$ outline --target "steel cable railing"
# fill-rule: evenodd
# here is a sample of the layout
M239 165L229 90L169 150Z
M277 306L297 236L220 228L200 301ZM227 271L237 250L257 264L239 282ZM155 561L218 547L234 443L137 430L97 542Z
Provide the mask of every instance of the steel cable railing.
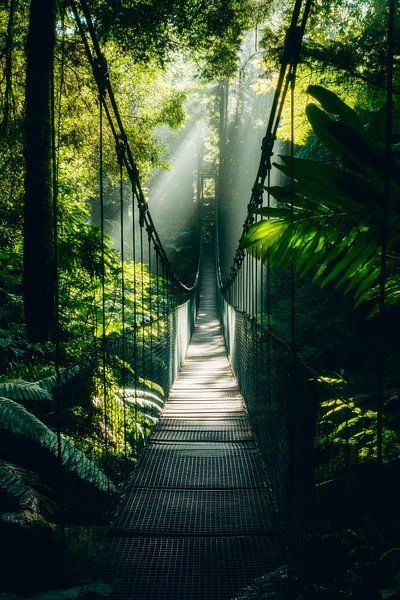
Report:
M315 387L311 382L312 376L300 359L295 338L295 316L294 285L291 286L291 313L290 318L292 334L289 344L276 336L271 328L271 277L268 256L264 267L258 259L262 257L244 253L243 242L249 228L257 219L256 210L262 206L265 182L270 181L271 161L277 132L287 95L291 91L292 116L296 73L305 29L312 2L298 0L295 4L283 51L280 70L265 135L262 143L260 163L251 193L247 214L228 278L223 279L219 257L220 248L218 202L217 198L215 235L216 243L216 261L220 319L231 363L239 382L254 430L265 460L273 499L282 524L286 529L293 563L300 571L307 560L304 544L304 536L312 527L315 486L314 481L313 457L317 414L317 400ZM292 151L294 146L294 140L292 135Z
M271 296L277 295L271 284L272 273L268 248L262 248L263 257L246 254L242 243L251 225L258 218L257 209L262 205L265 181L267 181L267 207L271 207L270 190L271 157L277 129L287 94L290 90L290 148L291 168L289 178L290 199L287 203L293 220L296 191L294 120L296 73L305 26L311 3L296 2L292 20L287 37L266 135L263 141L261 160L248 207L248 211L229 277L224 281L219 263L218 216L218 204L216 218L216 245L220 317L232 365L237 375L267 466L273 498L287 532L294 563L300 573L314 583L313 565L317 558L312 542L336 531L342 535L345 522L352 528L360 490L372 490L368 505L376 511L375 492L394 464L393 446L390 440L397 439L394 431L387 427L384 432L386 342L385 335L387 316L385 295L388 227L387 212L390 193L392 140L393 50L393 30L395 18L395 4L388 0L386 118L386 144L387 166L384 183L384 200L380 248L380 270L377 369L376 411L360 409L350 392L336 391L324 395L323 379L346 383L342 378L319 377L320 384L317 392L316 375L301 360L298 346L296 292L293 263L289 270L289 308L286 328L289 332L289 342L281 340L273 331L274 322L271 318ZM353 427L355 423L362 423L361 430Z
M95 449L88 447L87 452L103 455L102 461L106 471L111 474L121 470L121 458L125 457L129 465L132 454L136 454L146 438L140 424L140 413L147 415L144 421L148 427L155 421L182 363L193 330L196 312L201 248L196 273L192 285L185 284L172 267L155 226L142 188L138 171L115 97L105 56L102 52L86 0L69 0L69 4L97 85L99 97L99 192L101 251L101 294L99 311L95 308L96 318L93 356L100 363L101 399L103 414L102 434ZM116 297L111 301L107 290L106 271L108 262L105 228L105 179L107 175L104 157L106 127L115 142L115 158L119 176L118 190L120 215L120 266L117 273ZM125 233L126 217L123 212L129 203L132 215L132 238L127 242ZM119 311L120 332L112 332L109 327L110 314ZM126 179L130 184L130 198L126 198ZM201 205L201 192L197 198ZM115 382L115 372L119 374ZM128 257L128 245L131 249Z

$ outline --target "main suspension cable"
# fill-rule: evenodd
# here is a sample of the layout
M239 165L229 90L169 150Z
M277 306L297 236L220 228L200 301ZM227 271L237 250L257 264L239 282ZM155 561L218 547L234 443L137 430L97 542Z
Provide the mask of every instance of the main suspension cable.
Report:
M254 221L254 210L262 205L264 188L267 177L272 168L271 159L279 125L288 91L291 84L295 77L305 30L313 0L296 0L292 15L291 22L286 35L280 69L272 103L265 135L262 142L260 162L248 206L247 215L243 225L243 230L235 254L229 277L224 281L222 276L219 258L217 253L217 275L219 287L224 290L229 289L241 268L245 255L243 248L243 242L250 226Z
M175 272L170 263L155 226L141 186L139 174L120 114L110 80L106 58L102 52L86 0L79 0L80 12L78 8L78 1L68 0L74 15L84 46L90 64L98 87L106 90L106 96L104 102L104 112L116 143L122 137L125 141L124 163L141 216L141 226L145 227L150 234L152 243L156 252L164 263L166 275L177 292L186 295L194 290L197 286L199 274L198 268L192 286L184 284Z

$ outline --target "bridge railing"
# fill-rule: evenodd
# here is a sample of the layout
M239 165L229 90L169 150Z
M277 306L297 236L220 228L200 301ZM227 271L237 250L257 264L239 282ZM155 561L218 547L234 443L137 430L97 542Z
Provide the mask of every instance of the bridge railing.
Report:
M309 530L314 517L312 510L315 488L313 455L318 401L312 374L288 344L281 340L253 317L229 303L223 292L219 289L218 302L221 325L232 367L236 375L265 464L272 496L280 522L286 529L292 541L292 550L301 553L302 535Z
M72 0L69 4L97 87L99 116L96 140L98 144L98 189L97 208L99 217L98 264L95 279L96 286L90 318L94 321L92 328L77 322L73 335L76 349L84 340L85 354L83 358L76 352L69 352L70 366L66 362L60 323L56 325L56 366L59 381L62 370L77 365L92 387L91 393L94 406L90 415L95 424L89 432L81 428L68 432L75 442L103 466L108 476L117 480L125 464L129 466L144 442L159 414L182 364L193 329L197 307L199 263L191 285L181 279L171 263L152 217L132 150L113 90L112 76L98 39L95 24L91 19L90 8L86 0ZM105 209L107 201L106 192L111 170L117 181L114 191L119 197L120 237L118 250L113 250L107 240ZM58 267L58 280L62 286L68 277ZM199 188L197 195L200 223L201 217L202 195ZM68 314L61 314L62 320L68 323ZM59 240L54 232L56 247Z
M294 278L292 271L289 286L291 290L290 343L279 339L271 329L271 289L269 256L266 259L266 267L262 266L259 257L244 251L244 241L251 225L261 217L256 212L264 203L264 191L270 184L274 146L287 95L291 94L291 133L290 152L294 155L293 107L297 67L299 62L302 42L311 8L311 0L295 0L294 6L282 53L281 63L266 130L261 146L261 156L249 202L241 236L229 271L223 272L220 264L219 221L220 201L226 193L225 140L220 140L220 167L217 199L215 235L220 319L232 366L238 380L255 434L266 465L266 471L280 524L287 533L290 551L294 557L291 563L301 569L307 559L304 550L304 535L312 529L315 487L313 458L318 404L312 380L313 376L301 361L296 344ZM221 124L226 122L225 103L221 103L220 116ZM221 125L220 135L226 135L226 127ZM268 193L268 207L270 207L270 194Z

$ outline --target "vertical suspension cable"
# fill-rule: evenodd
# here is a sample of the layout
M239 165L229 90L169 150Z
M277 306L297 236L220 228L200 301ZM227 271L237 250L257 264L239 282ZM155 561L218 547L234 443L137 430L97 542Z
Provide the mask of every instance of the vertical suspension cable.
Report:
M53 267L54 289L54 350L56 381L56 425L57 447L57 457L61 461L62 453L61 428L61 414L60 391L61 378L60 365L60 292L59 269L59 257L58 248L59 240L58 217L58 211L59 189L58 185L59 169L60 135L61 121L61 107L64 82L65 51L65 7L63 3L61 10L61 24L62 30L61 53L61 68L60 79L57 102L58 106L56 110L54 60L53 59L51 85L51 123L52 183L53 201L52 205L53 217ZM56 121L56 111L57 109L57 124Z
M143 230L143 224L140 224L140 251L141 273L141 308L142 306L141 315L141 328L142 326L141 334L141 365L142 371L141 376L143 380L146 380L145 353L145 303L144 280L144 253Z
M286 408L287 414L287 479L286 502L286 515L291 551L296 551L295 541L296 537L295 512L297 508L296 502L297 498L295 479L296 472L295 468L296 438L295 395L297 380L297 360L295 308L295 290L294 265L292 259L290 267L290 313L291 335L291 353L290 382ZM293 224L294 215L295 183L294 159L295 149L295 133L294 128L295 102L296 62L294 62L287 76L290 84L290 162L291 166L290 171L290 223Z
M260 322L262 329L264 325L264 269L263 260L262 247L260 250L260 308L259 306L260 314Z
M270 249L268 246L267 251L267 279L266 283L267 291L267 304L266 308L267 314L267 328L269 332L271 329L271 272L270 253ZM271 196L270 191L271 174L269 169L267 177L268 179L267 207L270 208L271 206Z
M162 273L162 287L163 307L162 311L164 322L165 327L165 331L163 347L164 347L164 344L168 344L169 336L169 311L168 288L168 282L166 282L166 270L163 257L161 261ZM169 384L169 376L170 362L168 359L168 364L166 380L166 386L170 385ZM167 349L163 348L165 354L166 350Z
M267 304L266 308L267 316L267 339L268 343L267 348L267 364L268 382L267 387L269 414L271 419L272 412L272 358L271 353L272 349L271 328L271 274L270 253L270 249L268 246L266 258L267 262L266 269L266 300ZM271 206L271 196L270 192L271 178L271 170L268 170L267 179L268 188L267 195L267 204L268 210ZM268 214L268 219L270 218Z
M251 319L253 316L253 284L254 286L253 277L253 268L252 259L253 253L249 254L248 253L249 281L249 315Z
M386 162L384 181L384 199L383 218L381 236L381 257L379 291L379 318L380 322L377 385L377 461L380 466L383 461L383 418L386 358L386 290L389 223L389 215L392 172L393 103L393 74L394 52L394 34L396 7L396 0L388 0L388 20L386 57L387 67L386 96L386 144L385 148Z
M251 254L247 253L247 259L248 281L248 306L247 311L251 319L252 313L252 277L251 258Z
M123 138L121 138L116 148L119 167L119 184L120 206L120 238L121 276L121 311L122 333L122 391L123 413L123 425L124 447L124 452L125 460L127 457L127 425L126 402L126 338L125 315L125 267L124 262L125 258L124 247L124 202L123 179L123 168L125 149L125 144Z
M161 260L162 278L162 296L163 302L162 309L162 313L165 319L166 307L166 302L167 304L166 295L165 276L164 260Z
M295 86L296 70L294 66L291 74L290 93L290 119L291 123L290 130L290 166L291 164L290 173L290 223L293 224L294 212L294 202L295 194L294 183L295 179L294 166L294 155L295 151L294 130L295 100ZM295 305L295 277L293 260L291 261L290 270L290 302L291 306L290 310L291 332L291 336L292 350L295 351L296 339Z
M241 275L241 311L244 311L244 287L245 289L244 281L245 277L244 276L244 269L245 261L244 259L240 267Z
M255 296L254 303L254 316L257 323L258 313L258 274L259 270L258 255L258 251L257 249L254 257L254 252L253 255L253 263L254 273L255 287L254 292Z
M252 313L253 291L253 280L252 259L252 254L248 254L248 280L249 284L248 295L248 313L250 317L251 319L252 317Z
M249 284L249 272L248 265L249 255L246 253L244 268L245 266L245 303L244 310L247 314L248 312L248 304Z
M105 241L104 218L104 194L103 151L103 104L105 91L101 90L99 97L99 185L100 207L101 248L101 282L102 304L102 336L101 340L102 364L102 372L103 394L104 408L103 412L104 424L104 428L105 460L108 469L109 466L109 450L108 427L109 422L108 407L107 378L106 361L106 314L105 281Z
M157 338L159 341L160 335L160 299L159 278L159 256L157 252L156 253L156 296L157 300L156 307L157 331Z
M135 450L136 457L138 452L138 441L139 431L137 426L138 420L138 403L137 399L138 385L138 351L137 328L137 279L136 274L137 270L136 261L136 223L135 212L136 208L135 203L135 196L134 189L132 186L132 251L133 273L133 346L134 368L134 395L135 399L134 410L135 430L134 434Z
M154 378L153 375L153 322L152 289L152 270L151 247L151 227L148 230L148 259L149 281L149 302L150 324L150 339L149 343L150 349L150 376L149 378L152 382Z

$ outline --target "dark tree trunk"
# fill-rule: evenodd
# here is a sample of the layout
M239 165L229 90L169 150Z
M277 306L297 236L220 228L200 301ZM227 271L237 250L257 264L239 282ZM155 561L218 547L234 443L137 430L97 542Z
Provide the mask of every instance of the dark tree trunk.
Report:
M55 41L56 0L31 0L29 29L27 43L26 111L25 116L25 154L26 162L25 195L24 252L24 304L28 336L31 341L43 341L50 337L54 323L54 295L55 291L53 265L53 198L52 145L52 92L53 60Z
M12 89L13 75L12 71L13 65L13 46L14 24L16 4L15 0L10 0L9 9L9 15L7 27L5 50L5 79L4 108L2 127L2 132L6 137L9 124L12 101Z

